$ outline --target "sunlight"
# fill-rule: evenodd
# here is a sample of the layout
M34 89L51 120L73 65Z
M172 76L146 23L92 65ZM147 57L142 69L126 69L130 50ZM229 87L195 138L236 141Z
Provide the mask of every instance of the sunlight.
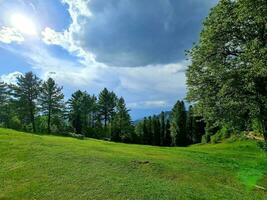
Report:
M10 21L12 26L22 33L28 35L33 36L37 35L37 32L36 27L32 20L28 17L24 15L16 13L11 16Z

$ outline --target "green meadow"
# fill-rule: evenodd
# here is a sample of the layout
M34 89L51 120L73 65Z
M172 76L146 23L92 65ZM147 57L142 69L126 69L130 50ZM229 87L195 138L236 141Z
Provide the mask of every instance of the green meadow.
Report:
M228 142L217 144L194 145L190 147L160 147L114 143L90 139L81 140L72 138L46 135L38 135L5 129L0 129L0 199L50 199L102 199L181 199L230 199L239 200L253 199L258 200L267 198L267 154L256 147L256 142L251 140Z

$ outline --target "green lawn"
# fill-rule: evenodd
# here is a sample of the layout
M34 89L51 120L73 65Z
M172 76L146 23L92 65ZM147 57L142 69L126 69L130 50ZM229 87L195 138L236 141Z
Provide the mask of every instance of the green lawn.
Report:
M41 136L4 129L0 129L0 199L47 199L52 200L67 199L135 199L232 199L236 200L255 199L267 199L267 190L257 189L255 185L267 188L267 154L259 150L254 141L243 141L232 143L226 143L214 145L197 145L185 148L169 148L122 144L100 141L91 139L81 140L71 138L51 136Z

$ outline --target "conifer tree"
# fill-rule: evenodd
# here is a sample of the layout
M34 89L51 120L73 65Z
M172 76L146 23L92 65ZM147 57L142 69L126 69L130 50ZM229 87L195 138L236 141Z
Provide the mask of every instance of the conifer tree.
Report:
M107 123L110 122L111 119L114 114L115 110L115 107L117 102L117 98L114 92L109 92L105 87L100 93L98 99L98 111L101 119L102 121L103 119L105 128L107 127Z
M165 129L164 144L166 146L171 146L172 142L171 132L170 129L171 127L169 119L167 119Z
M19 111L25 122L30 122L32 126L32 131L36 133L35 118L35 117L37 113L37 101L40 89L40 86L41 82L39 78L31 72L29 72L17 78L17 85L13 85L12 87L14 91L14 97L16 98L17 102L18 111Z
M163 112L161 112L160 117L160 145L163 146L164 144L164 140L166 131L165 118L165 113Z
M9 97L8 86L4 82L0 82L0 126L1 124L4 125L6 127L8 127L8 123L11 117L10 115L9 117Z
M118 101L116 107L116 113L112 121L112 127L111 140L116 141L131 142L132 140L133 129L130 116L129 114L129 110L126 107L126 105L124 99L121 97Z
M83 120L83 113L82 109L83 109L82 103L83 95L83 91L82 93L79 89L78 91L74 92L68 102L69 106L69 118L74 129L77 135L78 134L82 134L82 132L83 126L82 128Z
M186 112L185 108L184 103L183 101L177 101L177 102L172 110L171 119L171 132L173 136L174 138L175 136L175 145L180 146L184 146L187 144L186 131Z
M48 133L51 133L51 121L52 121L54 117L61 115L62 118L63 114L64 104L63 98L64 100L64 96L62 92L62 87L59 87L52 78L48 78L48 80L44 82L43 83L41 89L40 97L39 98L41 107L41 111L46 115L47 115L47 129Z
M149 120L145 117L143 121L143 144L150 144L150 138L149 133L150 135L149 130Z

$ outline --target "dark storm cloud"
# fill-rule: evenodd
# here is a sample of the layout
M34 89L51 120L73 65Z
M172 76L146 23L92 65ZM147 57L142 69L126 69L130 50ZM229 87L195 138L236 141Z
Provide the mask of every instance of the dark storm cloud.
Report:
M184 51L190 48L195 41L196 43L201 27L202 21L208 13L210 8L216 3L216 0L91 0L88 6L93 15L82 27L82 29L77 39L84 48L94 53L98 61L111 65L118 66L142 66L150 64L163 64L176 62L184 58Z

